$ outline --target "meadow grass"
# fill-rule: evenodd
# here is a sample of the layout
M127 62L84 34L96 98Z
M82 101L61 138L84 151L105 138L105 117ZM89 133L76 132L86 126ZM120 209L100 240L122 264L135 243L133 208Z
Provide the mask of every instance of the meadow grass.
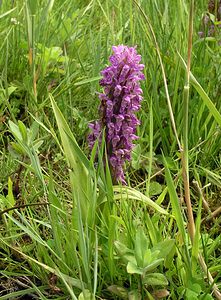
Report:
M1 68L0 81L0 179L0 299L207 299L220 299L221 277L220 193L221 181L220 149L221 145L220 82L221 74L220 65L219 26L214 37L199 38L198 33L202 27L202 16L207 10L208 1L195 1L179 0L128 1L118 0L83 0L79 1L43 0L10 1L2 0L0 4L0 64ZM113 185L105 154L105 142L90 151L87 144L88 123L98 118L100 71L107 65L112 46L120 44L135 46L141 55L146 79L142 84L144 98L139 116L141 123L138 129L139 138L133 150L132 161L126 168L127 186Z

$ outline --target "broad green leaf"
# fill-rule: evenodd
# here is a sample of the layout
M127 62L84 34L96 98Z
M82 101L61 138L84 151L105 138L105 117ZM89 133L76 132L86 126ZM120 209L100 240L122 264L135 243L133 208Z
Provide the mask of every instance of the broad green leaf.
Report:
M202 290L202 288L200 284L189 281L188 284L188 289L190 289L195 292L195 293L200 294Z
M9 207L13 207L14 206L16 201L15 201L13 193L13 184L11 179L9 176L8 181L8 193L7 198L9 205Z
M95 300L95 296L93 294L92 295L90 291L85 289L85 290L81 292L78 298L78 300Z
M136 264L136 259L134 255L134 252L130 249L128 248L123 244L117 241L115 241L114 244L117 253L122 259L123 260L127 263L130 262L134 264Z
M124 187L114 186L113 189L115 193L114 197L116 201L117 200L133 200L140 201L147 205L151 207L160 213L167 215L169 215L169 213L164 209L157 204L148 197L144 195L144 194L137 190L129 187Z
M168 189L169 188L165 187L161 194L160 194L155 202L159 205L161 205L162 201L163 202L168 191Z
M148 248L149 244L149 242L147 238L144 233L143 228L139 227L136 234L135 241L135 256L137 263L138 266L142 268L144 267L145 263L148 264L151 260L151 252ZM147 256L145 255L146 253L147 255Z
M187 299L196 300L200 299L198 297L198 293L197 293L194 291L190 289L186 289L185 298Z
M18 125L17 125L13 122L10 120L9 121L9 126L11 131L18 141L20 140L21 142L22 138L22 135L19 129Z
M164 258L164 266L168 268L170 268L172 261L176 252L175 240L171 239L169 240L167 240L160 242L153 247L152 250L155 251L157 250L160 251L158 255L158 258Z
M148 230L148 234L150 238L150 240L153 246L154 245L157 243L158 237L157 238L158 234L158 229L157 229L152 221L152 219L150 215L148 214L146 214L146 223Z
M161 285L163 286L168 285L168 282L166 278L163 274L159 273L149 273L151 274L147 274L144 279L144 283L147 285L155 286L156 285Z
M122 299L126 299L124 300L128 299L128 293L127 289L116 285L112 285L107 288L107 290L111 292L113 294L117 296Z
M146 251L142 254L144 254L143 258L143 262L142 267L145 267L150 264L153 258L152 256L152 252L151 249L146 249Z
M38 150L43 143L43 140L39 140L41 141L37 141L33 143L33 148L35 151L39 151Z
M9 86L8 89L8 96L9 96L18 88L14 86L13 86Z
M159 195L162 191L162 187L158 182L154 181L155 182L150 182L149 190L149 194L150 196Z
M127 247L122 243L118 241L115 241L114 244L119 255L122 256L126 254L127 253L133 253L133 251Z
M128 262L127 267L127 272L130 274L137 274L142 275L143 273L143 269L138 267L137 265L131 262Z
M152 252L153 251L159 250L159 253L158 258L166 258L168 254L169 254L175 250L175 240L173 239L168 239L170 240L166 240L158 243L152 248Z
M122 255L122 260L127 263L130 262L133 264L137 264L137 262L135 256L129 253L126 253L123 257Z
M141 148L140 144L138 144L133 148L132 155L132 159L131 163L133 168L136 170L137 170L141 167L141 163L140 159L141 155Z
M23 122L19 120L18 121L18 127L21 133L23 141L26 143L27 143L28 139L27 129L26 128Z
M18 153L15 154L21 155L25 155L26 154L25 150L20 144L13 142L11 142L12 150L13 153L13 150Z
M71 168L70 177L72 189L74 196L75 206L77 199L79 199L82 212L82 219L85 223L90 209L90 205L94 204L90 202L92 198L91 182L92 178L89 175L91 168L90 161L86 157L83 152L80 148L76 141L76 140L69 127L61 112L56 103L51 95L49 95L54 113L56 118L57 124L61 138L64 151L67 160L70 168Z
M198 299L203 300L214 300L214 297L212 295L208 294L207 295L203 295Z
M158 267L164 260L163 258L159 258L161 259L157 259L149 264L149 265L144 268L144 272L143 272L144 274L152 271Z
M54 100L52 96L50 95L52 106L57 122L58 127L60 134L64 150L68 161L71 167L73 168L74 172L80 172L79 176L82 172L82 175L88 174L88 170L91 166L89 161L77 143L76 140L69 127L60 110ZM83 178L85 177L80 177Z

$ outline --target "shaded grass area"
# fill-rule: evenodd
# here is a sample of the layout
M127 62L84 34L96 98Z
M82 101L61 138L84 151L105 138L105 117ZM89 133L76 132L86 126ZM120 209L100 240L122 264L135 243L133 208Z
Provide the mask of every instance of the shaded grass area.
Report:
M220 135L220 64L219 27L217 22L215 36L200 38L198 34L202 27L202 17L207 11L207 1L195 2L188 116L188 163L190 184L189 188L196 228L196 232L192 246L188 232L188 217L184 196L181 156L171 121L172 112L181 146L184 142L183 129L185 122L183 108L188 42L188 25L190 1L184 0L124 1L120 0L104 1L66 1L4 1L0 2L1 73L0 78L0 179L0 277L0 299L208 299L215 297L212 284L206 277L209 270L219 288L221 278L220 227L220 213L207 221L212 212L220 207L219 197L221 184L220 151L221 142ZM107 64L112 45L136 45L145 66L146 81L142 84L144 98L139 116L142 125L138 128L139 139L134 148L132 161L126 168L128 187L113 186L108 168L104 169L103 160L104 147L100 149L97 161L95 148L91 154L87 145L88 123L97 118L100 70ZM204 274L198 260L200 254L204 259L207 268ZM171 112L168 107L168 96L171 101Z

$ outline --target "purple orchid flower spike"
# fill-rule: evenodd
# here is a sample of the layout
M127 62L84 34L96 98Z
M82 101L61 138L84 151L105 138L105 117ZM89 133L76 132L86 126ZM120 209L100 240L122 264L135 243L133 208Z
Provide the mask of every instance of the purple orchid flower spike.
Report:
M99 110L100 119L97 121L89 125L92 131L88 137L89 147L92 148L96 140L98 140L100 144L102 137L102 131L105 130L105 135L107 154L114 183L119 182L126 185L124 174L124 167L125 161L131 161L131 153L133 146L133 141L137 139L136 132L136 128L140 123L135 114L140 109L140 105L142 98L142 90L140 86L140 81L145 79L144 75L142 72L144 65L140 64L141 56L137 54L136 48L119 45L119 46L112 46L113 54L109 59L111 65L105 68L100 74L104 77L100 80L100 84L105 91L99 95L101 102Z

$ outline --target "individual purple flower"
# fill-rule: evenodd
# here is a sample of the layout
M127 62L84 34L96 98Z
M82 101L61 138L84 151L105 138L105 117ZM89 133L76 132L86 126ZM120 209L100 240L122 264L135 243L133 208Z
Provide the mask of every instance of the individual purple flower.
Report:
M141 56L137 54L136 48L121 45L112 47L113 55L109 57L110 65L100 72L103 77L100 81L100 84L103 88L104 92L98 95L101 101L99 111L100 119L88 126L93 130L88 136L89 146L91 149L97 139L100 144L102 137L102 133L104 129L107 153L107 154L112 176L114 182L121 182L122 184L126 184L124 174L124 162L131 160L131 153L133 145L133 141L137 139L136 132L136 128L140 123L135 114L140 108L140 103L142 99L142 90L140 86L140 81L145 79L144 75L142 72L144 65L140 64Z

